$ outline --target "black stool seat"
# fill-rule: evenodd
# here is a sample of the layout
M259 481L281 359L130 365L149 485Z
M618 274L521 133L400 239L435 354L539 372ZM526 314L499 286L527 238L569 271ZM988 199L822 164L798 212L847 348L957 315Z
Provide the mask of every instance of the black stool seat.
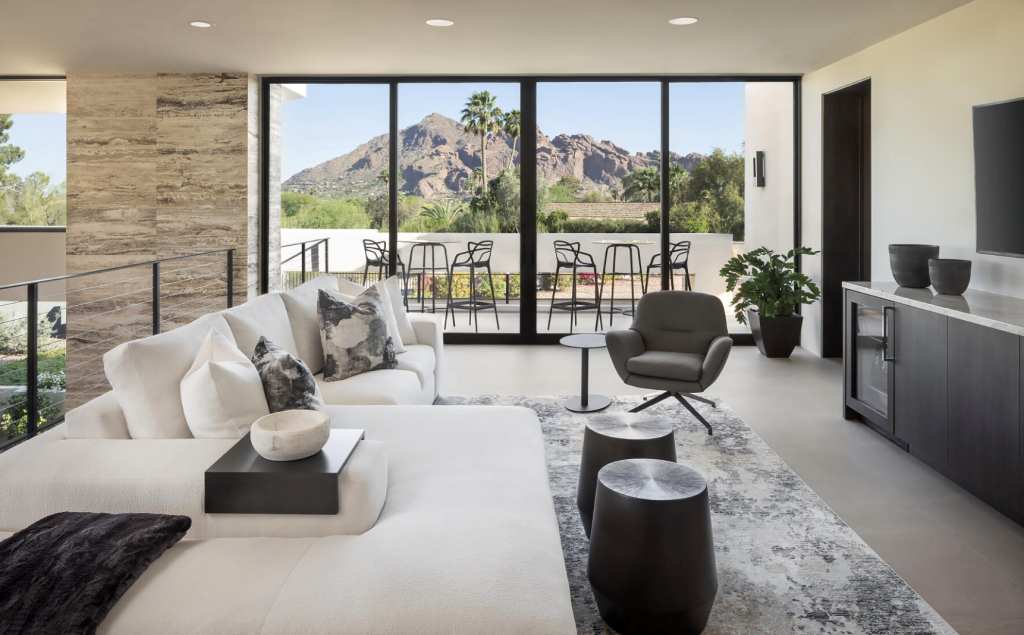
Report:
M647 458L676 462L676 451L673 427L667 420L646 414L620 413L605 413L588 418L584 432L582 458L577 493L577 505L586 534L590 537L598 472L607 464L626 459Z
M718 588L707 481L699 472L680 464L652 459L630 459L609 464L599 470L588 566L588 577L601 615L607 624L624 635L694 635L704 632Z

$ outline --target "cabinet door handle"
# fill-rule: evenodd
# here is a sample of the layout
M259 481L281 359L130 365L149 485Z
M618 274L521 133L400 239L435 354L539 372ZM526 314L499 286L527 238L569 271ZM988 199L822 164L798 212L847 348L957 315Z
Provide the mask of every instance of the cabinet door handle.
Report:
M884 352L883 356L884 361L895 362L895 354L896 344L894 334L895 328L890 331L889 324L890 309L895 319L895 307L889 306L883 308L883 326Z

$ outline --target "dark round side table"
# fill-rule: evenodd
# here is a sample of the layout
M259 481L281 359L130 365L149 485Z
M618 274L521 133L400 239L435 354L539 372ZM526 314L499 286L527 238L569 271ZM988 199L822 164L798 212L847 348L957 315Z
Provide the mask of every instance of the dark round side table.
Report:
M589 394L589 349L606 348L605 334L578 334L566 336L560 339L560 344L572 348L582 349L582 384L580 397L572 397L566 401L565 407L572 412L593 412L601 410L609 406L611 402L608 396Z
M577 493L577 505L586 534L590 538L598 472L607 464L624 459L643 458L658 459L673 462L677 459L673 427L669 421L646 413L601 413L587 420L584 432L582 456Z
M601 616L608 625L624 635L645 634L697 635L703 631L707 623L718 587L707 483L699 472L680 464L652 459L631 459L608 464L599 471L588 565L588 576Z

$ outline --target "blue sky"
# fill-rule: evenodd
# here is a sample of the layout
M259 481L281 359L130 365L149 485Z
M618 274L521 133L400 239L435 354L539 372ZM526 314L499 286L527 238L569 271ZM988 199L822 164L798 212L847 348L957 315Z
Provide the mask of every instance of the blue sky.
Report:
M19 176L23 177L39 170L51 176L51 185L57 185L66 179L66 116L62 114L39 114L21 115L15 114L12 118L14 125L7 131L10 138L8 142L21 148L25 153L25 159L10 166L10 171Z
M388 126L388 87L380 85L309 84L306 98L284 103L282 118L282 174L285 179L301 170L343 154L378 135L386 133ZM560 134L589 134L599 140L609 140L632 152L657 150L660 144L659 119L659 83L548 83L538 83L538 125L550 138ZM684 155L691 152L709 153L713 147L722 147L728 152L741 152L744 133L744 85L740 83L689 83L672 85L670 136L673 151ZM504 110L519 108L518 84L474 83L470 84L402 84L399 89L399 128L410 127L434 111L457 120L467 98L473 91L488 90L497 97L498 106Z

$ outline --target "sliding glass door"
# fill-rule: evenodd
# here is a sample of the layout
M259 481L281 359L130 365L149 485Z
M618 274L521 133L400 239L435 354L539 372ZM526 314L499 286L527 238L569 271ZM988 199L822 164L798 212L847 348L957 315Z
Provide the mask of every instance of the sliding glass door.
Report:
M637 301L645 294L659 289L684 289L714 294L731 302L719 271L732 255L764 246L783 252L793 247L796 199L795 78L760 78L755 82L726 78L412 78L264 78L262 200L265 290L287 289L324 272L367 285L390 274L401 275L408 310L438 314L450 342L548 343L570 332L601 332L629 327ZM741 335L750 329L730 315L730 331Z

